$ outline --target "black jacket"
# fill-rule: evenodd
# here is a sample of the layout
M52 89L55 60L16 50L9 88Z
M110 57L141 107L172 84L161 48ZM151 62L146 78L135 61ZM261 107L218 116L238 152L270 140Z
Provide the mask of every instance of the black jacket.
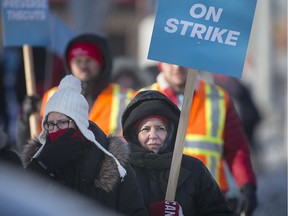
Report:
M233 215L224 197L216 183L206 167L200 160L189 156L183 155L181 167L187 170L181 179L180 177L176 191L175 199L181 206L183 210L183 214L186 216L206 216L210 215L216 216ZM159 186L160 173L156 170L134 166L137 178L140 184L144 201L147 206L151 203L165 199L165 191L161 190Z
M93 148L90 152L85 155L84 160L77 160L78 174L72 177L74 182L78 182L71 188L93 199L107 207L120 213L127 215L146 215L146 210L144 207L143 200L139 184L136 180L135 174L128 162L129 151L126 143L124 143L120 137L112 136L108 137L94 124L90 122L90 127L94 134L97 141L105 148L114 155L125 168L127 173L123 181L121 181L115 161L109 156L108 156L95 146ZM65 184L62 178L58 175L51 177L50 173L40 166L36 159L32 159L32 158L41 145L39 142L34 140L29 143L24 150L22 158L23 165L26 169L35 171L53 179L57 182ZM66 173L60 173L65 178L71 178L71 176L65 176Z
M164 200L167 186L170 169L170 165L164 164L171 164L177 128L180 115L180 111L177 106L162 93L151 90L143 91L137 94L127 107L122 116L122 121L123 133L131 148L131 161L135 170L137 178L141 187L144 200L147 207L152 203L157 201ZM233 215L231 210L217 184L204 164L199 160L193 157L183 155L175 199L181 206L185 216L203 216L210 215L216 216ZM137 138L135 123L144 117L150 115L160 115L164 116L169 120L168 125L168 135L164 142L167 147L157 154L148 151L143 148L135 146L141 146ZM157 159L157 163L151 162Z

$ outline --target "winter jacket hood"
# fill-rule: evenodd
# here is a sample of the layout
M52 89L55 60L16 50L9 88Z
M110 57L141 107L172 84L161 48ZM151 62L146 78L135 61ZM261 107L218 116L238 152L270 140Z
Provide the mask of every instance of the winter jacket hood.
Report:
M154 115L158 115L166 117L169 120L168 127L169 134L168 139L168 143L173 146L170 146L169 150L173 150L174 146L176 137L176 128L177 130L180 114L180 110L168 97L161 93L157 91L152 90L142 91L137 94L127 106L123 113L122 118L123 137L129 142L134 143L139 143L138 140L135 125L138 121L147 116Z

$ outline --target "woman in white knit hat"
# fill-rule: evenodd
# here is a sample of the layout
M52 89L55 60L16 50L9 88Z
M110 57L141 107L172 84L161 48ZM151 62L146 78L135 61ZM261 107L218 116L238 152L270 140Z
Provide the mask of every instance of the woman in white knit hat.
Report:
M128 162L129 152L127 144L120 137L114 136L106 136L100 128L95 124L88 120L89 105L81 93L81 84L80 80L72 75L68 75L62 79L59 86L59 90L50 98L46 105L42 125L43 130L40 134L37 140L30 141L24 151L22 158L23 165L28 170L33 170L53 178L61 183L93 198L103 205L120 213L131 215L145 215L146 213L140 188L135 176L134 172Z

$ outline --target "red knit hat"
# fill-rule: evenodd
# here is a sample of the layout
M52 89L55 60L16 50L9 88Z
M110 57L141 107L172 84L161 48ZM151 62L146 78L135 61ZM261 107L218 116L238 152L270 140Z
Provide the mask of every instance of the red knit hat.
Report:
M73 58L80 56L87 56L93 59L99 63L102 69L104 65L104 62L103 57L100 50L96 45L92 43L82 42L77 42L71 46L68 52L68 61L69 65L70 65Z

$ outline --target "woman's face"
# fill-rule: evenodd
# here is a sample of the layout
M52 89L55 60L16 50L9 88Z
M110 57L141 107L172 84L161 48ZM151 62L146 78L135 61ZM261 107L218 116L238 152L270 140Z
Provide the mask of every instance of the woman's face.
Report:
M161 119L157 118L146 118L139 124L138 129L138 139L142 146L146 149L155 153L158 153L162 146L163 146L165 138L167 137L167 127L166 125Z
M47 121L43 124L45 124L47 125L43 127L49 127L48 133L52 133L62 129L71 128L77 128L75 122L65 115L61 113L55 112L50 112L47 117ZM46 130L48 129L46 128L45 128Z

